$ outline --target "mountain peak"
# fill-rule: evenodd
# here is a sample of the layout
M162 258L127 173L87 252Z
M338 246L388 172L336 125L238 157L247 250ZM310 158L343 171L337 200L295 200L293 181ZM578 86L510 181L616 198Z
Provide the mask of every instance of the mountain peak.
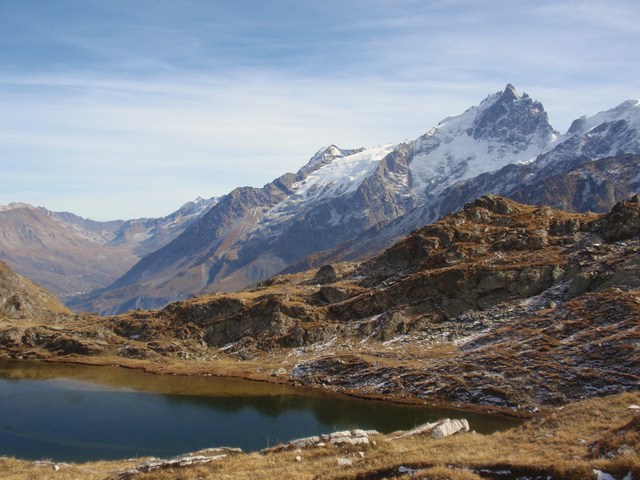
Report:
M548 142L556 133L549 123L547 114L541 102L535 101L525 94L520 96L513 85L509 83L502 92L495 93L493 102L487 102L486 106L475 119L471 133L474 139L490 139L499 140L516 147L520 150L526 149L532 140L537 141ZM538 139L534 139L533 136L542 136Z
M521 98L514 86L512 84L508 83L505 87L504 91L500 95L499 99L503 102L512 102L520 99Z
M315 171L332 162L333 160L354 154L363 151L365 148L353 149L342 149L333 144L332 144L327 147L323 147L316 152L305 166L300 169L298 173L300 175L305 176Z
M0 211L7 211L22 208L30 209L34 209L36 208L32 205L27 203L19 202L12 202L7 205L0 205Z
M323 147L318 150L313 156L310 160L307 165L310 165L329 158L335 158L343 156L342 150L334 144L332 144L327 147Z
M619 105L609 110L603 111L591 116L583 116L573 121L567 133L574 134L584 133L605 123L609 123L621 120L638 125L640 125L640 100L628 100L623 102Z

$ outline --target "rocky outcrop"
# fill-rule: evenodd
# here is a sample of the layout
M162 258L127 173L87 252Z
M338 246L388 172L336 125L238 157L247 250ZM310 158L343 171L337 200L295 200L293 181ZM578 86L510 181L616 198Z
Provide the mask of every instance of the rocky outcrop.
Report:
M559 405L584 397L612 394L637 389L640 367L635 345L640 341L640 303L637 292L609 289L567 300L566 287L559 286L556 290L522 302L507 303L485 312L461 315L453 323L468 322L464 332L457 334L453 324L441 325L442 329L426 329L433 336L416 336L396 337L397 342L385 348L384 361L379 361L353 348L339 355L326 355L299 362L293 370L292 377L301 385L353 391L379 395L407 394L421 398L441 399L453 402L494 405L512 408L525 407L532 408L540 404ZM421 350L440 342L439 331L456 347L446 355L439 355L436 347L433 355L420 356ZM398 357L398 363L388 360Z
M0 261L0 318L4 317L13 318L28 318L49 319L59 314L68 314L70 312L54 294L34 284L22 277L16 274L4 263Z
M469 432L469 422L465 419L443 419L436 422L422 424L410 430L394 434L387 438L390 441L428 433L433 439L441 439L450 436L459 432Z
M640 196L636 195L628 201L619 202L603 219L599 232L605 240L609 242L625 240L638 236L640 232Z
M235 448L222 447L208 449L169 459L152 459L144 462L130 469L124 471L116 472L113 477L122 480L135 477L139 475L160 470L190 467L220 461L226 458L230 455L241 454L243 450Z
M341 431L297 439L261 450L261 454L269 454L283 451L323 447L327 445L334 445L338 447L343 447L377 445L374 437L383 438L379 431L355 429L347 431ZM442 439L457 433L469 431L469 422L465 419L443 419L432 423L426 423L407 431L402 431L386 436L385 441L393 441L427 433L434 439Z
M311 281L312 284L323 284L333 283L337 281L337 274L335 268L331 265L324 265L318 270Z
M284 450L301 449L322 447L328 445L334 445L340 447L372 445L376 445L372 437L381 435L378 431L372 430L367 430L355 429L348 431L341 431L315 436L296 439L283 444L278 445L261 450L261 453L266 454L283 451Z

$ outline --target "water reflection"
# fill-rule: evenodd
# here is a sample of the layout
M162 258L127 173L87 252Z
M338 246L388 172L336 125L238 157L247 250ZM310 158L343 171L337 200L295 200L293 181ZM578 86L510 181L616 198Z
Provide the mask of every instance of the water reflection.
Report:
M1 361L0 369L0 454L29 458L48 458L71 461L124 458L135 456L168 456L214 446L232 446L254 451L290 439L350 428L376 429L385 432L410 428L418 424L444 417L461 417L460 411L429 409L309 393L287 386L231 379L192 377L158 376L120 368L75 366ZM514 426L519 422L514 419L464 412L473 429L482 432L489 432Z

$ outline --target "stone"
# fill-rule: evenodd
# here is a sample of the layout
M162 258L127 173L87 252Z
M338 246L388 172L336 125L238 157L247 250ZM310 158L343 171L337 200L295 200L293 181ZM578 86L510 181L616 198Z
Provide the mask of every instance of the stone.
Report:
M333 283L337 280L337 273L332 265L324 265L318 270L311 281L311 283L320 285L324 284Z
M422 433L429 432L438 425L438 421L434 423L426 423L416 427L412 429L401 433L390 438L390 440L394 440L414 436Z
M336 445L367 445L371 442L369 442L368 434L364 430L356 429L357 430L336 432L329 435L329 443Z
M337 461L338 465L341 466L350 466L353 464L353 460L352 459L344 458L338 458Z
M336 445L369 445L370 441L367 437L337 437L331 439L329 443Z
M146 473L161 469L185 467L210 463L215 461L219 461L227 457L229 453L242 453L241 449L229 448L224 447L219 449L207 449L191 454L170 459L153 459L142 463L131 469L115 473L117 479L126 479L136 476L140 473ZM210 454L201 455L206 451ZM220 453L216 455L212 455L212 453Z
M339 288L332 286L321 286L319 293L319 297L322 302L328 304L332 304L341 302L349 298L350 294L347 290Z
M394 440L426 433L430 433L433 439L439 439L444 438L460 431L469 431L469 425L466 419L445 419L430 423L426 423L408 431L400 433L388 439L390 440Z
M339 432L334 432L328 435L330 439L341 437L349 437L351 436L351 432L349 431L337 431Z
M368 435L376 435L380 433L374 430L367 430L355 429L350 431L340 431L318 436L314 436L291 440L287 443L264 449L260 452L265 453L276 452L289 449L296 449L295 453L299 453L303 449L311 447L318 447L325 446L327 443L333 445L367 445L372 444Z
M604 218L601 225L599 233L601 234L605 241L610 242L618 241L632 238L640 233L640 196L636 195L629 200L618 202Z
M469 431L469 425L467 419L455 419L453 420L447 419L440 422L431 432L432 438L436 439L440 439L445 438L461 431Z
M316 445L320 442L320 436L314 436L298 439L293 440L287 444L289 446L293 448L305 448Z

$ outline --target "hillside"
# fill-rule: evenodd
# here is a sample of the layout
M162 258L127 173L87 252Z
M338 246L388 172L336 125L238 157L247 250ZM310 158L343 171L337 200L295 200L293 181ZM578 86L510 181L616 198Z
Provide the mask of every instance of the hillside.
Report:
M83 218L68 212L53 212L41 207L37 208L27 204L12 204L0 207L0 258L12 267L15 271L65 298L107 286L122 275L143 256L161 247L172 240L215 203L215 199L199 199L186 204L177 211L165 217L154 219L119 220L106 222L99 222Z
M60 301L57 297L50 292L32 283L28 280L16 274L4 263L0 261L0 319L26 319L38 321L46 321L57 315L71 313Z
M273 278L254 289L235 293L207 295L169 305L160 311L140 311L114 317L72 316L58 318L55 331L37 323L25 327L22 342L0 330L0 341L5 355L12 356L132 364L151 369L203 372L220 369L253 378L267 378L277 369L279 381L386 398L421 399L530 410L544 404L563 404L580 398L637 389L640 369L637 352L640 316L639 304L640 197L619 203L607 214L573 214L544 207L527 206L496 196L485 196L431 225L418 230L369 262L328 265L319 270ZM63 346L56 340L62 337L68 340Z

